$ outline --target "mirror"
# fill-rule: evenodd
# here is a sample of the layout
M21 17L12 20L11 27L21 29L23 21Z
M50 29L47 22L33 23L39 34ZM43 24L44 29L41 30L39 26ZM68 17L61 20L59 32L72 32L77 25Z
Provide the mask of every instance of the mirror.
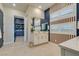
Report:
M3 45L3 13L0 9L0 49Z

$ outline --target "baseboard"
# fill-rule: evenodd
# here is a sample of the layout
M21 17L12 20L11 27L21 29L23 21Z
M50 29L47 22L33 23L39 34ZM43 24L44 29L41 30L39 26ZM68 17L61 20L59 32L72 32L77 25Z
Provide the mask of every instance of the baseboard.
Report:
M3 45L7 45L12 44L15 42L13 41L11 42L4 42Z

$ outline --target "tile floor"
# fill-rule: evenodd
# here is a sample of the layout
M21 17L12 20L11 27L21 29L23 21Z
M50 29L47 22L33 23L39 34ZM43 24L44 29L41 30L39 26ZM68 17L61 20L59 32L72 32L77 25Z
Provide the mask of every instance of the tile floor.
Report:
M54 44L50 42L49 43L38 46L37 47L29 48L26 43L22 42L16 42L13 44L9 44L11 45L4 46L1 48L0 49L0 56L60 56L60 47L55 44Z

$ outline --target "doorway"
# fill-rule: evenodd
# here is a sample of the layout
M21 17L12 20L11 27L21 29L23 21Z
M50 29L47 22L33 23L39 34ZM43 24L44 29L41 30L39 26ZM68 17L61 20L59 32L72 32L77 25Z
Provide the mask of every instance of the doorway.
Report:
M3 45L3 13L0 9L0 47L4 46Z
M14 42L19 41L24 41L24 19L23 18L15 17L14 18Z

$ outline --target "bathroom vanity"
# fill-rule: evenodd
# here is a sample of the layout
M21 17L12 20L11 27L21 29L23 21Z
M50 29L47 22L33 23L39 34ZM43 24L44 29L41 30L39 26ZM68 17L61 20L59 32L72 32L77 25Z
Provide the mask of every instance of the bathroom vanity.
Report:
M34 32L33 38L34 36L33 41L34 45L37 45L45 43L49 42L48 41L48 32L47 32L41 31L43 32Z
M60 44L59 45L61 49L61 55L64 56L79 56L79 37L75 37L75 38L69 40Z

